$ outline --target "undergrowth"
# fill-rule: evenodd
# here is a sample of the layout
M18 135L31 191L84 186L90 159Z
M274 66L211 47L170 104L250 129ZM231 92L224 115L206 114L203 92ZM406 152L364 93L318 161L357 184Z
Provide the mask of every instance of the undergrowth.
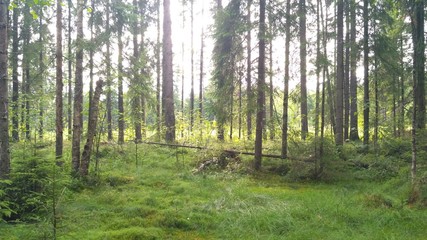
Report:
M290 148L292 159L264 159L262 172L255 173L251 171L252 156L239 156L239 165L232 169L216 167L210 167L198 172L194 171L202 162L219 157L222 151L197 150L129 144L120 146L109 144L102 145L98 154L98 168L96 172L92 161L90 177L83 179L69 179L69 155L64 158L65 166L61 169L54 168L54 157L48 154L52 146L31 156L19 157L25 152L16 152L13 159L14 175L10 181L0 182L7 189L0 193L0 212L6 220L15 219L15 223L0 223L0 239L50 239L54 238L52 221L53 217L57 220L56 239L424 239L427 227L427 211L422 204L410 205L407 201L411 188L408 163L405 154L395 155L399 145L404 143L389 143L386 147L365 153L362 146L346 144L340 153L331 143L325 144L325 155L321 160L324 165L324 171L318 179L313 177L314 166L310 156L313 143L295 143ZM24 190L20 199L23 204L18 207L7 192L15 188ZM423 200L427 197L427 189L423 181L419 190ZM52 198L55 191L56 215L52 216ZM23 196L32 196L40 205L35 205ZM420 176L421 181L427 180L426 174Z

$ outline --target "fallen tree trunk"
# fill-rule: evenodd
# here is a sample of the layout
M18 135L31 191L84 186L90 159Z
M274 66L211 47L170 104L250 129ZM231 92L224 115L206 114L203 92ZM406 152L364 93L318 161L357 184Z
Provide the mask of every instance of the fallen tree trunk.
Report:
M155 142L142 142L143 144L154 145L171 147L180 148L186 148L204 150L217 150L211 148L205 147L188 145L176 144L163 143ZM236 150L232 150L228 149L229 150L221 150L224 152L239 155L246 155L253 156L256 154L253 152L249 152ZM281 155L271 154L262 154L262 157L272 158L283 159ZM293 159L287 158L285 159L292 160L299 160L307 162L314 162L314 160L312 159Z

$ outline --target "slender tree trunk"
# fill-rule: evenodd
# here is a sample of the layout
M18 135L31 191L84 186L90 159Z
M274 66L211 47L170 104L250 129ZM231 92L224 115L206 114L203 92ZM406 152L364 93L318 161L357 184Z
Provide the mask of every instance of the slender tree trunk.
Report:
M67 53L68 59L68 104L67 115L68 121L67 119L68 127L68 137L71 138L72 134L72 101L73 97L72 86L72 52L71 47L72 49L71 34L71 9L72 1L68 0L68 40L67 44L68 54Z
M258 38L259 42L259 53L258 68L257 105L256 130L255 148L254 169L259 170L261 169L262 159L263 129L264 129L263 123L265 116L265 47L266 27L265 18L266 0L260 0L259 32Z
M345 0L344 4L345 4L344 10L345 12L346 35L345 36L345 53L344 76L344 81L343 85L344 91L343 90L344 108L344 113L343 132L343 136L344 140L349 139L349 132L350 98L349 88L350 84L350 52L351 48L350 39L350 0Z
M301 86L301 137L304 141L306 139L308 132L308 120L307 99L307 89L306 85L307 77L307 71L306 60L307 52L306 47L307 43L306 36L306 5L305 0L299 0L299 16L300 38L300 64L301 78L300 82Z
M316 87L315 110L315 160L316 158L315 170L316 176L319 172L319 160L320 160L318 148L319 127L320 107L320 77L321 67L320 63L321 59L321 53L320 48L321 50L320 42L321 44L320 22L321 21L320 16L320 2L321 1L317 0L316 13L316 22L317 20L316 27Z
M357 61L358 49L356 41L356 5L355 0L351 0L350 13L351 28L350 33L350 63L350 104L350 140L354 141L359 140L358 127L358 118L357 95L357 75L356 77Z
M161 92L161 51L160 32L161 34L160 25L160 0L157 0L157 6L156 10L157 20L157 26L156 57L156 74L157 78L156 89L156 119L158 141L161 137L162 115L161 109L162 111Z
M106 41L106 62L107 94L106 98L107 118L107 129L108 141L112 141L113 140L112 125L112 88L111 67L111 56L110 49L111 45L110 41ZM111 12L110 4L110 0L107 0L106 9L106 31L109 37L110 35L111 37L110 20L110 10Z
M13 40L12 49L12 57L11 55L12 64L11 62L12 68L12 114L13 112L12 119L12 141L17 142L19 141L19 91L18 68L18 54L19 48L18 27L18 20L20 12L18 7L14 7L12 15L12 42Z
M96 88L92 100L91 107L89 110L91 118L89 120L88 126L86 143L83 150L81 158L80 173L81 176L87 176L88 174L90 160L93 143L96 134L99 111L99 103L101 92L102 94L103 81L99 80L96 84Z
M57 14L56 19L56 96L55 100L56 106L56 150L56 158L58 159L62 158L63 152L63 97L62 99L63 91L63 83L62 66L63 62L62 39L62 0L57 0L56 10Z
M190 132L191 134L193 130L194 120L194 98L195 100L194 91L194 0L190 0L191 8L191 56L191 82L190 101Z
M290 10L290 0L286 0L286 12L285 16L286 20L285 35L285 65L284 88L283 112L282 121L282 139L281 154L282 158L287 158L288 152L288 125L289 91L289 80L290 72L289 74L290 68L289 70L290 62L290 41L291 35L290 30L291 26L290 21L291 21Z
M200 126L200 136L202 140L203 134L203 88L204 68L204 25L202 25L201 36L201 40L200 59L200 77L199 82L200 80L199 87L199 108ZM202 2L202 18L204 18L204 5Z
M329 108L330 116L330 120L333 134L335 137L336 131L336 122L335 113L334 96L332 91L332 87L331 78L329 71L329 65L327 55L327 51L328 29L328 15L329 17L328 10L327 6L325 9L325 17L323 22L322 20L322 25L324 21L324 23L323 30L324 28L323 41L323 45L325 56L325 63L324 67L326 75L327 83L326 81L327 99Z
M364 65L364 136L363 141L364 145L368 146L369 142L369 114L370 110L369 89L369 47L368 43L369 39L369 15L368 8L369 2L368 0L364 0L363 11L364 27L363 25L364 33L363 41L364 57L364 61L363 59Z
M399 115L399 136L402 137L404 136L405 130L404 122L405 118L405 95L404 97L405 89L405 80L404 82L405 75L403 69L404 71L404 64L403 60L404 56L403 45L403 34L401 34L400 39L400 65L401 73L399 77L400 79L399 83L400 87L400 95L399 100L400 98Z
M170 5L170 0L164 0L163 3L164 10L163 33L163 57L162 61L163 69L163 76L162 105L164 114L166 131L165 140L168 142L175 142L175 118L174 107L173 84L173 74L172 51L171 28Z
M118 110L119 114L118 119L118 143L123 145L124 141L124 130L125 126L124 117L124 109L123 88L123 77L124 73L123 68L123 29L124 19L123 21L124 16L122 16L123 12L120 12L118 18L119 16L118 25Z
M5 1L0 1L0 117L0 179L8 178L10 171L10 157L9 140L9 136L8 129L9 131L8 112L8 59L7 55L8 43L7 20L7 9L8 7Z
M76 24L77 30L76 70L75 76L74 101L73 127L72 150L72 170L73 174L77 174L79 172L80 162L80 140L82 133L82 121L83 99L83 40L83 12L84 4L83 0L78 0L77 5L77 20Z
M38 73L40 80L40 94L44 96L44 80L45 82L44 75L44 55L43 34L43 11L41 7L40 12L38 18L39 16L39 43L41 47L40 46L39 57L39 73ZM38 128L39 135L39 139L42 140L44 136L44 104L43 99L39 99L39 130Z
M414 89L414 93L416 96L416 101L413 103L417 105L417 129L425 129L425 125L426 121L425 119L426 111L425 88L425 45L424 28L424 20L425 8L424 10L425 1L421 0L414 0L414 7L412 19L412 24L414 56L414 78L416 81L416 88Z
M183 124L185 120L184 103L184 97L185 77L185 51L185 41L188 39L183 39L181 45L181 122L182 120L181 129L181 138L184 138L184 124ZM186 23L185 16L185 8L186 8L185 4L185 0L183 0L182 3L182 29L184 32L185 26L185 21Z
M132 104L134 121L135 141L138 142L142 142L141 111L141 98L139 88L140 81L140 77L137 66L139 66L139 58L138 32L138 19L135 19L133 25L133 82L135 90L134 89L134 94L132 97ZM135 16L138 16L138 4L137 0L133 0L133 12ZM140 46L143 47L143 45ZM141 28L142 30L142 25Z
M89 99L89 109L91 108L92 100L94 92L94 85L93 87L94 81L94 46L91 46L89 49ZM93 44L94 40L94 24L95 18L94 20L95 4L95 0L91 0L91 6L92 10L90 13L90 19L89 23L90 33L90 40ZM91 119L91 113L89 110L89 117L87 118Z
M275 137L275 133L274 114L274 96L273 77L274 73L273 66L273 28L272 24L273 18L269 12L269 35L270 33L269 40L269 120L270 140L273 140ZM270 4L272 1L270 0Z
M335 142L338 146L343 144L343 92L344 72L343 51L344 53L343 34L343 0L338 0L337 3L337 55L336 90L336 127L336 133Z
M239 89L238 96L238 101L239 105L238 108L238 139L240 140L242 136L242 79L243 73L241 72L239 72L239 76L238 85Z
M247 7L247 22L248 26L247 39L247 74L246 79L247 87L246 91L247 95L247 110L246 114L247 130L248 139L250 140L252 137L252 123L253 107L254 107L252 103L253 102L252 79L252 60L251 31L251 12L252 0L248 0Z

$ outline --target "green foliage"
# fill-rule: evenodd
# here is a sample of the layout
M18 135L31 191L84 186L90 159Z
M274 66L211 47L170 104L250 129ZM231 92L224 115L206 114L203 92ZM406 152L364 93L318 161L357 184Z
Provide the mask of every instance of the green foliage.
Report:
M10 208L11 202L6 199L5 197L6 193L4 189L7 189L11 183L11 181L7 180L0 180L0 222L3 221L4 218L10 218L12 214L14 211Z

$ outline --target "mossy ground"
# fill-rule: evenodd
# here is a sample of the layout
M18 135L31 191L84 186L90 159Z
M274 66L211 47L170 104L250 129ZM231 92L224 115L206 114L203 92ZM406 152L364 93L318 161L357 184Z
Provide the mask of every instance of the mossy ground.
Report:
M139 145L137 154L134 145L130 144L122 147L107 145L101 146L100 170L98 174L86 179L84 185L81 181L73 180L59 189L57 239L425 239L427 235L427 210L406 204L406 192L395 186L404 185L398 177L386 182L361 180L339 181L323 183L315 182L290 182L288 177L269 172L253 173L244 169L240 171L210 171L194 174L192 171L201 156L200 152L195 151L143 145ZM31 224L18 223L12 224L0 223L0 239L52 239L52 226L50 217L46 216L44 221ZM243 167L250 166L250 158L243 158ZM68 174L67 166L62 174Z

